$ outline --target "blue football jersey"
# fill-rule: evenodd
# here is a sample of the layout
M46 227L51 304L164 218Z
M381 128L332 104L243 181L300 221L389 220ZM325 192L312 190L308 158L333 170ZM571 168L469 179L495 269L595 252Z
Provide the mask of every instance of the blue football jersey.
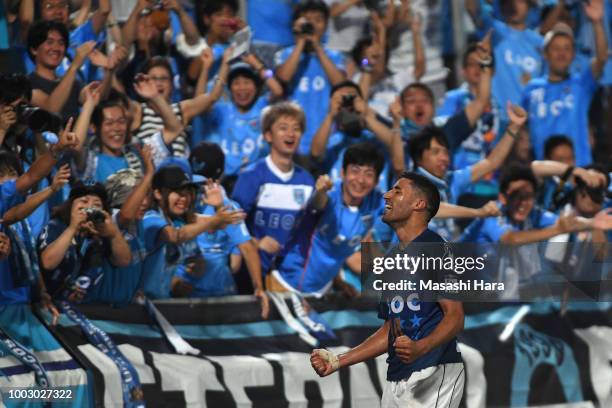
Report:
M566 80L559 82L551 82L545 77L532 80L524 90L522 104L529 115L529 130L536 158L540 160L544 158L544 146L546 141L551 135L560 134L568 136L573 142L577 166L585 166L592 162L591 148L589 144L588 121L588 113L591 99L596 90L597 85L589 65L581 73L570 75Z
M391 320L391 324L395 324L394 320L399 320L402 334L413 340L419 340L431 334L442 320L444 316L439 303L421 301L418 292L409 293L405 291L392 294L384 294L379 304L378 311L378 317L387 321ZM390 329L388 340L387 381L398 381L409 378L412 373L429 367L447 363L456 363L461 362L461 355L458 350L457 339L453 338L450 342L439 346L409 364L404 363L397 357L393 344L396 338ZM439 244L439 252L437 246L429 246L422 251L432 252L427 256L444 256L444 239L431 230L427 229L411 242L416 243Z
M232 199L247 213L247 226L252 236L257 239L270 236L284 246L294 234L301 234L295 226L303 214L314 188L314 179L307 171L300 167L295 165L292 171L285 173L281 172L274 164L269 156L255 163L238 177L233 193ZM264 273L270 268L273 256L260 250L262 269ZM284 248L278 256L284 256L286 252Z
M342 193L342 183L338 182L328 194L329 200L325 209L318 215L309 214L301 225L312 234L310 239L304 241L307 245L300 245L296 242L289 250L278 269L281 276L288 285L304 293L324 293L330 286L346 259L360 248L361 241L372 227L375 219L381 215L385 204L379 191L373 190L358 207L350 207L343 202Z

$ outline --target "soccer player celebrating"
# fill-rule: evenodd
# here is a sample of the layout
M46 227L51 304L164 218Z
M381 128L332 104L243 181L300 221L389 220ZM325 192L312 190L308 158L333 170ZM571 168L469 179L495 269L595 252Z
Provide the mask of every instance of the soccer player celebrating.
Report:
M311 364L319 376L327 376L339 369L374 358L388 351L387 383L382 396L381 407L443 406L458 407L462 396L465 377L464 367L457 346L456 334L463 329L464 316L462 303L441 298L438 302L419 302L396 312L386 300L379 305L379 316L386 321L375 333L359 345L345 353L337 355L322 349L315 349L311 355ZM417 243L433 243L442 245L444 240L426 227L438 210L441 197L434 184L425 177L415 173L403 173L392 189L384 195L386 205L382 220L391 226L402 244Z

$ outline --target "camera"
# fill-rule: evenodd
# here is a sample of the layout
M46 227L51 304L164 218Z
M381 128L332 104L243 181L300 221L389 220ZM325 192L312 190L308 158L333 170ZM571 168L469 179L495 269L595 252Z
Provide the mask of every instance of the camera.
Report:
M35 106L25 103L21 103L16 106L15 110L17 117L17 122L28 126L33 132L41 132L45 131L58 132L61 127L61 118L57 115Z
M86 212L87 217L87 221L90 221L95 224L100 224L105 222L105 218L106 218L104 213L101 209L93 207L92 208L88 208L84 209L85 214Z
M304 22L306 23L301 24L299 33L305 35L315 34L314 33L314 26L313 24L309 22Z
M342 108L347 108L352 109L354 108L354 104L355 96L356 95L350 94L346 95L342 95L342 100L341 104Z

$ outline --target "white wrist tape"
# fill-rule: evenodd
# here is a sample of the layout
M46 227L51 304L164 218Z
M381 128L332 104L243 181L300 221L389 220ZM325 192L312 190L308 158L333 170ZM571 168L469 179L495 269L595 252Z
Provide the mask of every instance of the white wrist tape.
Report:
M317 353L318 353L320 357L328 363L330 363L334 371L338 370L339 368L339 359L337 355L332 352L325 349L317 349Z

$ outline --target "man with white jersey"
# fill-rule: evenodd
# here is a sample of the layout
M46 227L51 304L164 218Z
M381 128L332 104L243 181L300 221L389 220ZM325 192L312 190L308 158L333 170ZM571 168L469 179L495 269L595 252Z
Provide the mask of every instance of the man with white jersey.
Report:
M283 102L272 106L264 115L262 123L262 131L264 138L270 145L270 155L255 162L239 176L234 187L232 199L237 202L247 215L247 225L252 237L257 241L261 259L262 272L268 271L275 258L286 254L285 245L294 233L299 233L295 227L297 221L302 215L314 188L314 180L308 172L294 163L294 157L305 129L305 121L304 112L296 104Z

